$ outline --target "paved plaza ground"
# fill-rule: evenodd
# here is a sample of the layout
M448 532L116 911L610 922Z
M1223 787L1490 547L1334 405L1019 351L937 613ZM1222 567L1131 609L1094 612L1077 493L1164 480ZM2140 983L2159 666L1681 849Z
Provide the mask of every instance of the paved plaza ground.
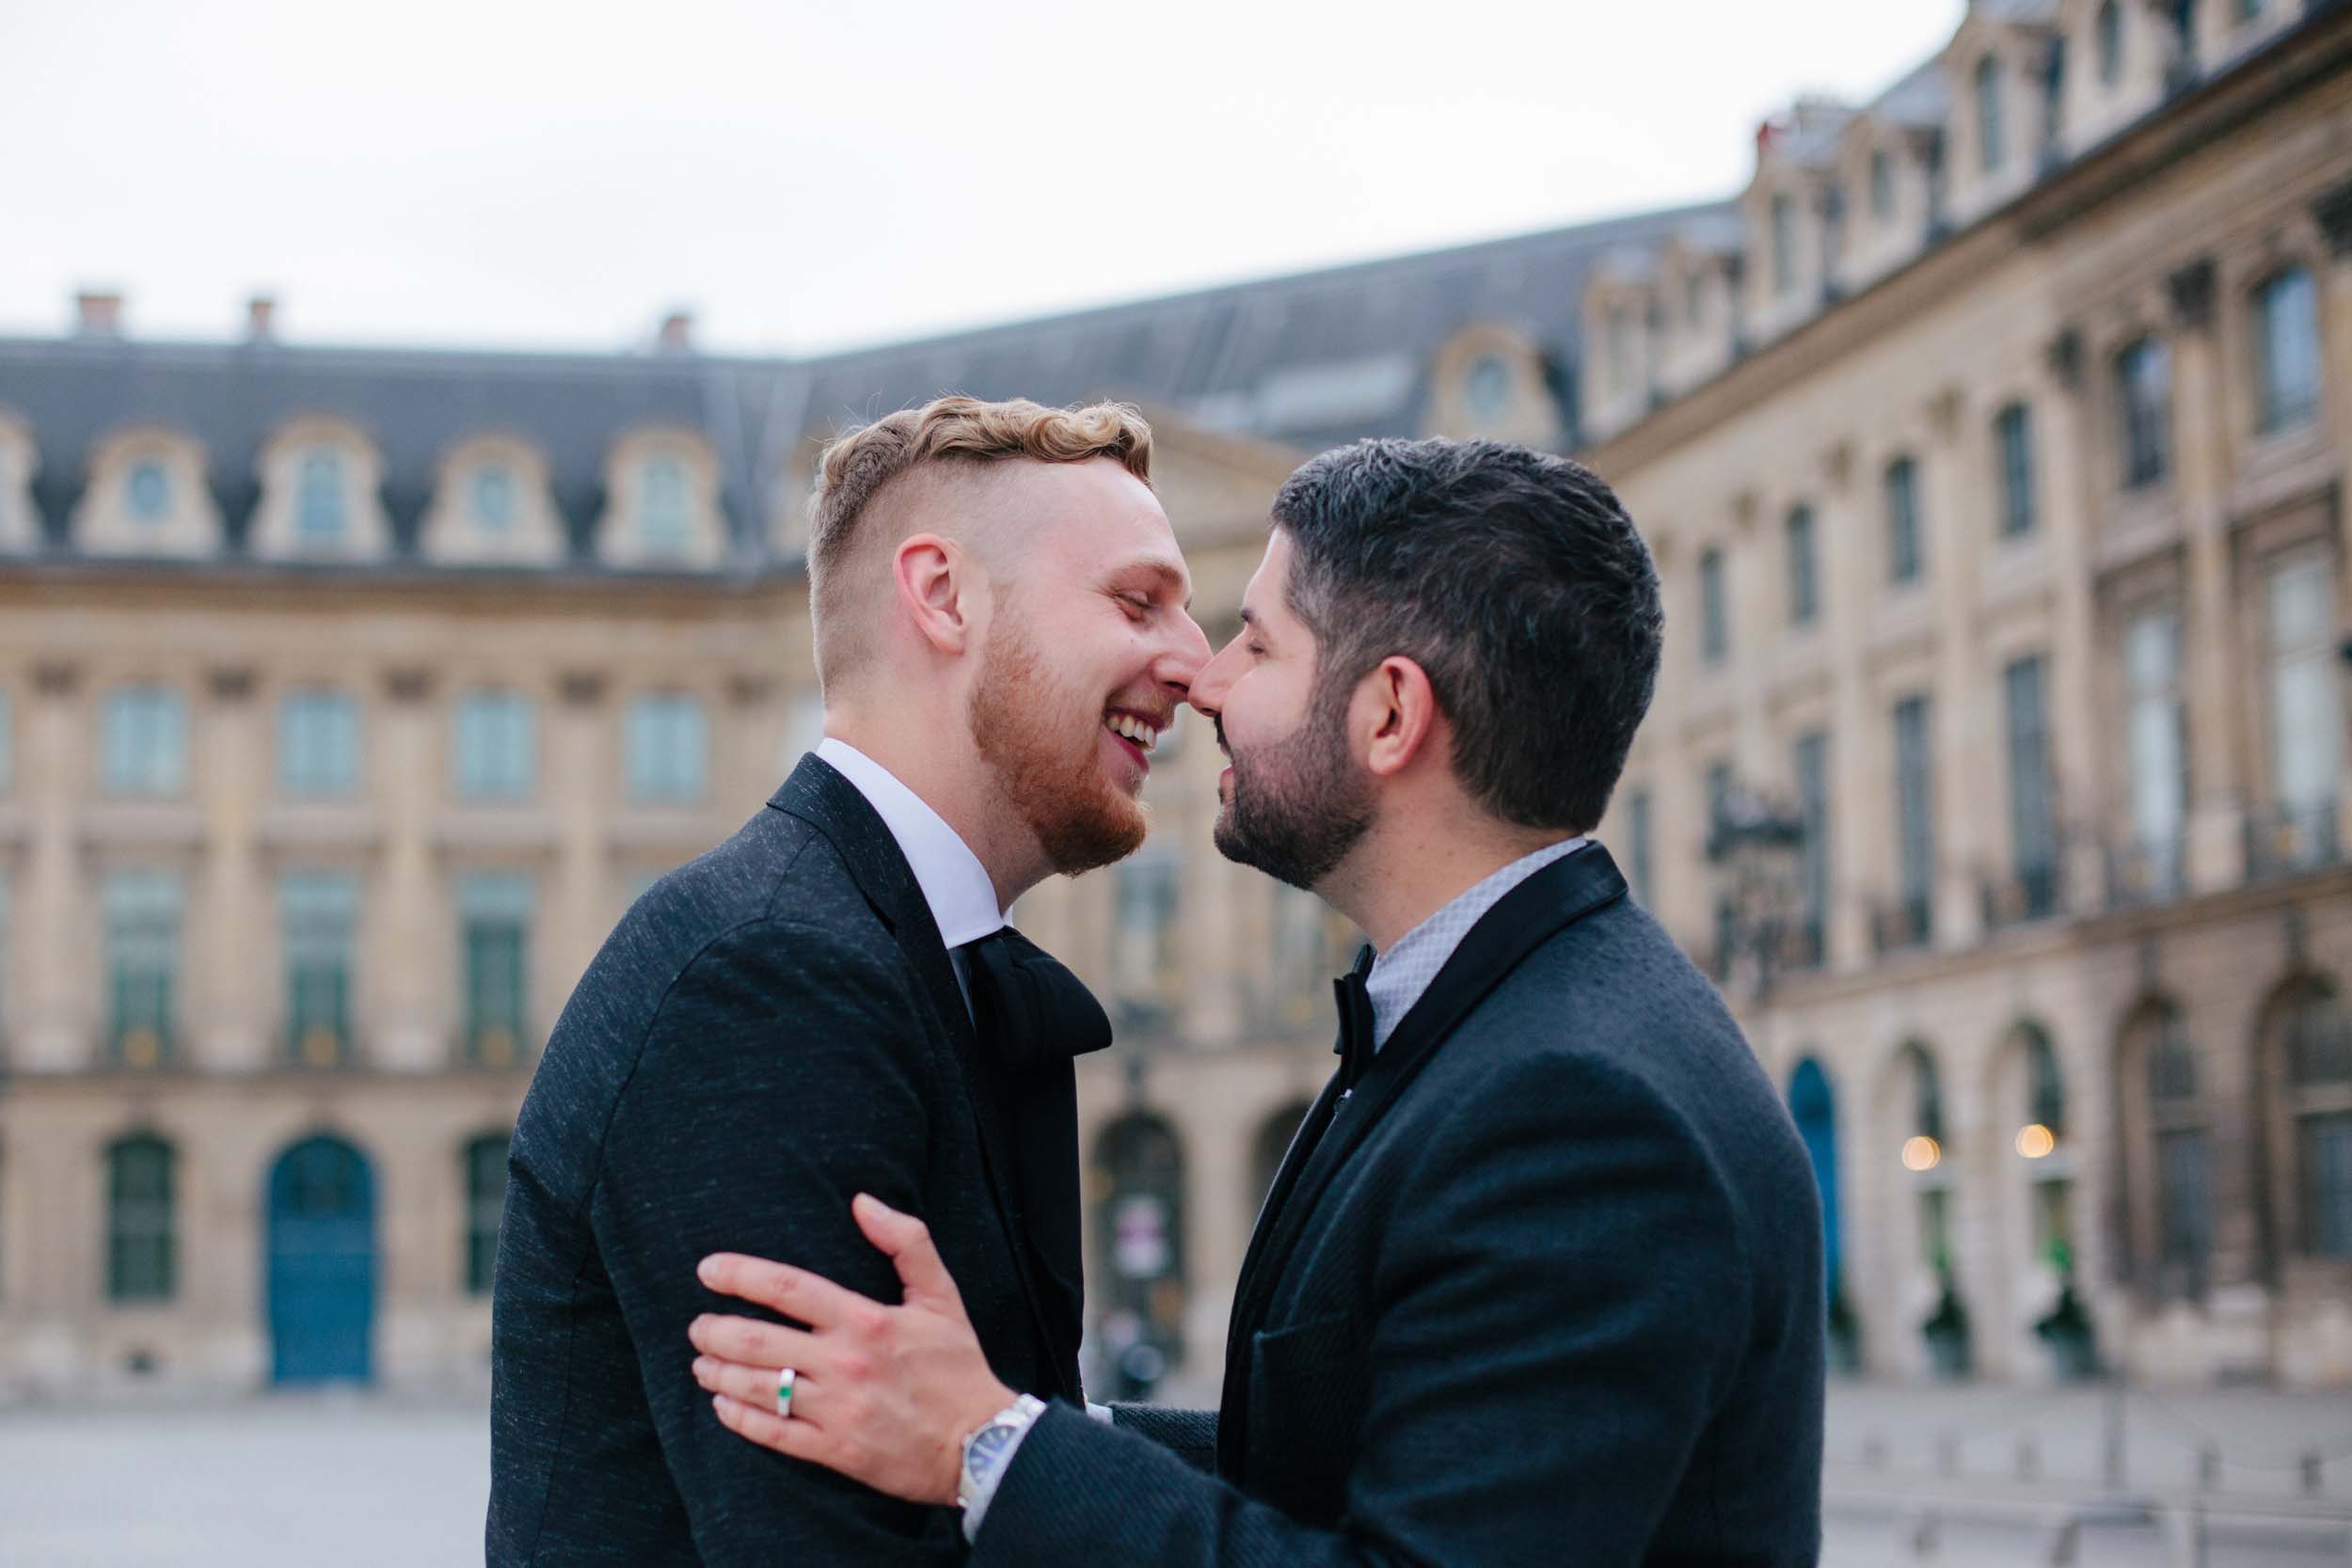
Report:
M2342 1568L2352 1563L2352 1397L2233 1393L2130 1396L2123 1403L2125 1486L2106 1486L2108 1404L2102 1393L1840 1386L1831 1400L1825 1568L1892 1568L1917 1561L1955 1568L2028 1568L2071 1544L2077 1568L2191 1568L2201 1529L2205 1568ZM401 1568L480 1562L488 1445L484 1409L472 1402L423 1404L377 1395L259 1397L225 1405L0 1410L0 1568ZM2218 1470L2200 1470L2204 1449L2217 1452Z

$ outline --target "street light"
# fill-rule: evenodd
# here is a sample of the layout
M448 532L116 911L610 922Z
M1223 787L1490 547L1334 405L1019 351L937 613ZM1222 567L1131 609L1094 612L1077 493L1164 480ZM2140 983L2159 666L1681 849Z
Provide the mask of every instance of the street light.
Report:
M1806 835L1804 818L1756 789L1735 784L1725 788L1716 801L1705 853L1717 878L1720 959L1726 980L1735 959L1744 958L1754 964L1756 993L1768 993L1789 940Z

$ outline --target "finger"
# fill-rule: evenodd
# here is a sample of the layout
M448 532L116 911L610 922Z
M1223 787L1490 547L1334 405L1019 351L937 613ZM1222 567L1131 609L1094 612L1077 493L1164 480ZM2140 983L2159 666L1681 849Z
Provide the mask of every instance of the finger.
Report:
M697 1384L707 1392L725 1395L755 1409L774 1412L780 1372L775 1368L743 1365L705 1355L695 1358L691 1368ZM814 1421L817 1418L812 1406L812 1391L820 1386L803 1373L797 1375L788 1407L792 1420Z
M924 1222L914 1216L899 1212L870 1195L861 1194L852 1201L853 1216L869 1241L893 1260L901 1280L906 1299L923 1297L960 1304L960 1292L940 1257Z
M818 1362L824 1353L817 1336L804 1331L741 1317L706 1314L691 1321L688 1336L696 1350L713 1357L754 1366L806 1368Z
M866 1299L814 1274L780 1263L723 1252L706 1257L696 1270L703 1284L712 1291L755 1302L817 1328L831 1327L866 1305Z
M820 1428L799 1418L786 1420L768 1411L723 1394L713 1395L713 1408L720 1421L733 1432L755 1443L788 1456L828 1465L828 1456L834 1449Z

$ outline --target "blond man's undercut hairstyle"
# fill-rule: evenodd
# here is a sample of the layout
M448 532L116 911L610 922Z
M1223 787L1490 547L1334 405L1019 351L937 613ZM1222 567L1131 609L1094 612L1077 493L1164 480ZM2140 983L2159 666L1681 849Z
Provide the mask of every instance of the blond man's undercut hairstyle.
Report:
M887 532L893 545L914 531L891 528L882 515L897 511L892 503L926 479L951 482L1016 459L1062 464L1109 457L1149 486L1152 434L1136 408L1113 402L1055 409L1025 400L993 403L955 394L888 416L837 436L821 453L811 506L810 578L816 656L820 689L829 689L873 655L875 618L870 605L860 605L871 568L858 570Z

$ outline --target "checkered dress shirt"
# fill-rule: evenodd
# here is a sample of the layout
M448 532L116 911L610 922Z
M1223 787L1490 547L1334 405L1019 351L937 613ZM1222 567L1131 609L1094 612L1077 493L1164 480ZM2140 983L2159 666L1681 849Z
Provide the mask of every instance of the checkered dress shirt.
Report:
M1581 835L1542 848L1506 865L1460 895L1376 957L1364 984L1374 1013L1375 1049L1382 1045L1432 983L1466 935L1506 895L1541 869L1583 847L1589 840Z

